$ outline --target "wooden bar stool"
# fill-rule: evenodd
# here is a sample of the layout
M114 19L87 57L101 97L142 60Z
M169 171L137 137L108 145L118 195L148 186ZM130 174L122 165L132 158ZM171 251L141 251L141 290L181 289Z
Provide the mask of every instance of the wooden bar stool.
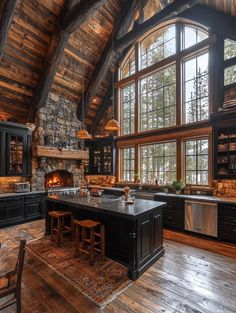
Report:
M71 239L73 235L73 217L71 212L67 211L50 211L52 212L48 212L48 214L51 218L51 240L53 240L54 239L54 235L55 233L55 238L57 245L60 246L62 238L63 238L65 234L69 233L71 235ZM65 224L65 222L66 218L70 218L70 224L69 226Z
M76 220L74 221L75 229L75 256L77 256L81 253L84 253L88 255L90 259L89 262L90 265L93 265L94 261L94 253L97 252L101 254L103 261L105 258L105 229L104 225L99 222L91 220L84 220L82 221Z

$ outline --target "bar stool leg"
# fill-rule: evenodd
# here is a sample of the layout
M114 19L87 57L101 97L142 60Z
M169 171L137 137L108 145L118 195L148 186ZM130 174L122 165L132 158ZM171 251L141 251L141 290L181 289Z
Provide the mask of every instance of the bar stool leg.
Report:
M54 230L54 219L55 218L51 217L51 240L52 242L53 238L54 233L53 235L54 231L53 228Z
M103 225L101 225L101 231L100 229L101 235L101 252L102 260L106 259L105 258L105 226Z
M93 227L90 232L90 240L91 244L90 247L90 259L89 263L92 267L93 266L94 260L94 243L95 237L94 232L95 234L95 230Z
M80 253L80 227L77 225L75 225L75 254L74 252L75 257L79 255Z
M71 231L70 236L71 234L71 239L72 241L75 237L75 226L73 217L71 214Z
M60 216L57 220L57 245L60 246L61 240L61 224L62 222Z

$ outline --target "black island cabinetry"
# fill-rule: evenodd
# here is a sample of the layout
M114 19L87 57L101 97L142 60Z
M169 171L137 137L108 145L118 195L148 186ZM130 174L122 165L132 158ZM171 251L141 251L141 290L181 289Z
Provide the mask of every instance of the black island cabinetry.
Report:
M50 226L51 220L47 213L48 211L59 210L71 211L76 219L82 220L85 219L90 219L102 222L105 226L106 256L113 258L124 265L128 268L129 276L133 280L138 278L142 273L164 254L162 228L162 210L165 206L165 203L136 199L134 205L129 205L122 203L120 199L88 198L81 198L77 195L68 195L63 196L53 196L46 198L46 234L50 234Z

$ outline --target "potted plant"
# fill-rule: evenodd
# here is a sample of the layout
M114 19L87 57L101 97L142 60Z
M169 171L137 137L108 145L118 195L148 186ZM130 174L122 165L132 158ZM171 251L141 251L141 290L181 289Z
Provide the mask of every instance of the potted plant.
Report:
M167 185L164 185L163 191L165 192L163 193L168 193L169 191L169 186L170 188L169 184L165 184Z
M175 190L176 194L180 194L183 189L184 189L184 185L183 181L179 180L179 181L176 180L172 182L172 188Z

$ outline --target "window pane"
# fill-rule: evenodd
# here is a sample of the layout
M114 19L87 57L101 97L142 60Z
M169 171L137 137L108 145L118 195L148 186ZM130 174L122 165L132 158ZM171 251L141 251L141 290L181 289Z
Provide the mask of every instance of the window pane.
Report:
M128 77L135 73L135 51L133 50L130 55L128 59L125 63L121 69L121 79Z
M185 49L197 43L197 39L196 28L185 26L184 29L184 49Z
M134 181L134 166L135 154L135 150L132 146L132 148L126 148L121 150L121 158L122 180L125 181Z
M236 83L236 65L230 67L225 69L224 72L224 85L229 85L235 83Z
M184 26L183 39L183 49L185 49L191 46L195 45L195 44L200 42L208 37L208 34L205 32L195 27L188 26Z
M120 117L121 123L121 130L122 134L129 134L134 133L135 115L135 84L131 84L131 85L125 87L121 89L121 119Z
M185 174L186 184L194 184L207 185L208 183L208 174L209 164L208 149L209 143L207 139L198 139L196 140L189 140L185 142Z
M142 145L140 150L141 156L141 179L143 183L151 182L155 182L156 179L160 185L170 183L176 179L176 142L168 142L166 143L154 144L143 146Z
M176 53L176 29L175 25L171 25L156 31L147 37L141 42L140 47L140 69L143 69L156 63Z
M224 42L224 58L225 60L230 59L234 57L236 57L236 41L231 40L229 39L225 39Z
M162 70L142 79L141 80L140 110L140 130L145 131L159 128L172 126L176 125L176 100L175 65L174 65Z
M184 70L183 93L184 93L183 102L183 106L184 116L183 118L185 123L191 123L203 120L208 119L209 114L208 83L208 52L207 52L184 62L183 66Z

